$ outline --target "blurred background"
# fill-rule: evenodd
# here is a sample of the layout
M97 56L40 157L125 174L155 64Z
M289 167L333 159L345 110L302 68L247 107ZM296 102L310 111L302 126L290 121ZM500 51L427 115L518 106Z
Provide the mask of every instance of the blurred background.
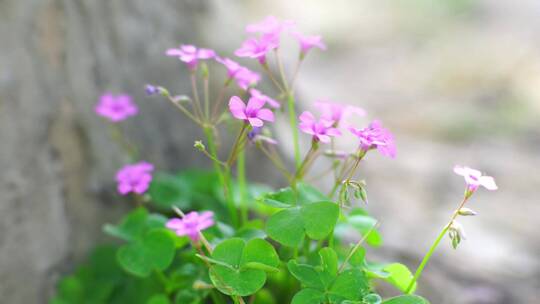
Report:
M399 260L414 269L462 196L463 180L451 171L455 164L469 165L495 177L500 189L495 192L480 190L469 203L480 215L462 221L469 237L454 251L447 240L440 246L421 280L419 292L435 304L540 303L540 240L538 233L540 162L540 1L466 0L289 1L61 0L0 0L0 228L0 295L2 303L45 303L61 274L69 273L94 245L104 239L100 226L107 222L115 222L128 207L114 192L113 176L125 157L110 139L107 128L92 110L103 91L126 92L133 95L143 114L124 123L126 132L141 149L144 157L166 171L208 165L191 147L199 132L163 101L144 97L144 83L158 83L178 93L189 93L184 66L163 55L164 50L184 42L212 48L229 57L245 37L243 27L268 15L296 20L303 33L322 35L329 48L326 52L312 51L303 66L297 85L301 108L312 109L315 99L329 99L366 108L368 116L357 121L360 126L377 117L396 135L398 156L394 161L371 153L360 175L367 180L370 202L367 209L380 220L385 245L370 254L380 261ZM291 56L285 60L291 70L297 52L291 42ZM270 176L251 175L252 179L279 184ZM287 142L287 129L277 131L280 141ZM282 143L283 152L291 156L291 147Z

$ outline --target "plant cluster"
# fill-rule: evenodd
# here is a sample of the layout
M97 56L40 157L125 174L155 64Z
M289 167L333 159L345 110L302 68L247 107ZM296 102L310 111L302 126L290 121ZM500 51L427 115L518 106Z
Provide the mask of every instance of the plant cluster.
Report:
M122 240L123 244L97 248L86 264L60 282L58 292L52 303L179 303L331 304L423 304L429 301L413 294L423 270L442 238L448 234L455 249L465 237L463 228L458 222L458 217L476 215L465 204L480 185L492 191L498 188L492 178L468 167L456 166L453 171L466 179L466 189L463 199L431 247L414 274L405 265L398 263L374 263L366 254L366 246L380 247L382 241L377 222L360 202L368 203L366 182L354 178L360 166L375 151L390 158L397 157L393 134L376 119L363 128L355 124L366 112L358 107L322 101L315 102L320 115L305 111L298 116L295 95L295 81L303 61L314 48L327 49L321 37L302 35L293 21L282 21L270 16L258 23L247 26L246 31L250 36L234 54L239 57L256 59L261 70L274 87L276 93L273 98L256 88L263 76L228 58L219 56L213 50L184 45L166 51L166 55L181 60L189 71L192 89L191 95L173 95L164 86L146 85L148 95L163 97L203 130L205 138L194 142L194 148L212 162L214 171L188 170L175 175L156 171L151 163L138 159L137 149L123 136L118 123L137 114L137 107L129 96L104 94L94 110L110 123L113 137L125 148L132 160L116 174L118 193L132 198L137 207L123 218L119 224L104 226L105 233ZM257 150L264 154L282 175L286 187L276 190L247 181L245 153ZM286 160L278 149L279 141L272 136L272 124L281 115L290 123L291 141L295 160ZM280 54L281 37L285 34L299 42L299 55L296 65L288 78ZM215 66L225 67L227 77L211 103L210 80ZM344 133L351 133L357 141L356 150L346 152L336 150L336 143ZM389 298L376 292L379 281L391 284L401 295ZM309 177L331 176L332 184L316 187L308 182ZM328 170L314 174L313 164L322 157L331 161ZM226 129L236 134L230 146L220 139ZM299 135L310 137L310 146L305 149L300 145ZM350 231L357 234L356 242L351 244Z

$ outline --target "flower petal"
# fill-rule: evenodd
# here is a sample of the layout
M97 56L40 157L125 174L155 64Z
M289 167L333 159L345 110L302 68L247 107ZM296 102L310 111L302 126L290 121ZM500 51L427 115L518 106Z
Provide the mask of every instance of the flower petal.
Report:
M489 176L481 176L479 180L480 184L489 190L497 190L498 188L493 177Z
M246 109L245 105L241 99L237 96L232 96L229 102L229 109L231 113L235 118L240 119L246 119L247 117L245 113L245 109Z
M257 112L257 118L261 118L260 119L272 122L274 121L274 114L271 110L267 109L262 109Z
M250 118L248 118L248 120L251 125L251 126L256 127L262 127L264 123L263 122L261 119L252 117Z

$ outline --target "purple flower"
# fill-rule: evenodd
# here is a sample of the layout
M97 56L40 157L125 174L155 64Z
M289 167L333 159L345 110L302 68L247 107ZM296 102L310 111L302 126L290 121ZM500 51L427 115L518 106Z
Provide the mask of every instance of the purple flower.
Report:
M354 106L338 104L337 103L322 101L318 101L314 104L320 111L322 113L321 117L325 119L334 121L337 126L344 120L353 115L365 116L366 112L362 108Z
M455 166L453 170L457 174L463 176L468 187L470 191L474 191L480 186L482 186L489 190L497 190L498 188L495 182L493 177L489 176L482 175L481 171L464 166Z
M263 135L262 134L262 128L260 127L253 127L251 131L249 132L248 132L247 136L251 143L252 142L263 142L274 145L277 145L278 142L274 139L270 137Z
M259 74L248 69L249 68L241 67L235 74L234 78L238 86L245 91L247 91L249 87L255 86L260 80L261 78Z
M194 70L197 68L198 60L201 59L207 59L214 58L216 55L214 51L210 49L200 48L199 49L192 45L181 45L178 49L172 48L167 50L166 53L167 56L178 57L181 61L185 62L190 70Z
M246 121L253 127L262 127L264 123L263 120L273 122L274 120L274 115L272 111L262 107L265 105L265 101L260 99L252 98L249 99L247 106L244 103L238 96L232 96L229 102L229 107L230 111L235 118Z
M108 93L101 96L99 103L95 106L95 111L98 115L106 118L113 122L117 122L122 121L128 118L128 117L136 115L138 112L138 108L133 102L131 96L123 94L116 96Z
M187 213L182 219L178 218L173 218L167 221L166 227L174 231L179 236L188 236L193 242L197 242L200 238L200 232L210 227L214 224L213 216L213 212L209 211L205 211L199 214L198 212L192 211L194 212Z
M151 173L154 169L154 165L144 161L133 164L127 165L122 168L116 173L117 189L120 194L125 195L131 192L138 194L142 194L147 191L152 180L152 175Z
M264 36L258 39L256 38L250 38L243 42L241 47L235 51L235 55L239 57L247 57L257 59L262 64L266 64L266 57L267 53L274 49L278 47L278 44L273 37L268 36Z
M265 101L265 102L269 104L269 106L276 109L281 107L280 103L277 101L263 94L259 91L253 88L252 87L249 91L252 98L260 99Z
M307 54L308 51L314 47L316 47L322 50L326 50L326 46L323 42L321 36L310 36L304 35L299 32L295 32L291 33L291 35L296 38L298 42L300 45L300 50L303 55Z
M393 136L387 129L383 128L381 123L377 119L370 124L367 128L359 129L353 127L349 127L350 132L355 135L359 139L360 143L360 148L366 152L371 149L377 148L380 153L386 156L393 158L396 156L396 150L394 141Z
M305 111L299 117L300 121L299 126L300 130L307 134L313 135L313 139L321 142L326 143L330 142L330 137L340 136L341 132L337 129L333 127L334 121L322 118L317 121L314 116L311 112Z
M159 93L159 91L158 87L155 86L150 84L147 84L145 87L145 91L148 96L151 96Z

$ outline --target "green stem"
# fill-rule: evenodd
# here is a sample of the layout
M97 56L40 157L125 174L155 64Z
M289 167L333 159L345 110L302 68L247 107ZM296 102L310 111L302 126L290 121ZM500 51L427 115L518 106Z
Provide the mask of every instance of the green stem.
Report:
M456 218L460 209L464 206L467 201L469 197L466 193L458 208L454 212L451 217L450 220L444 227L437 237L432 245L429 250L424 257L416 271L414 276L406 290L405 294L410 294L412 290L414 285L422 274L423 270L427 264L435 250L444 236L447 232L449 228L452 223Z
M225 166L225 170L222 170L220 162L218 163L217 150L214 139L213 129L209 126L205 126L204 131L207 139L210 152L213 161L214 169L217 173L221 184L223 188L225 200L227 205L233 226L237 227L238 222L236 210L234 203L234 200L232 196L230 184L230 170L229 166Z
M415 282L416 282L421 275L423 270L427 264L432 255L440 242L448 230L448 226L445 226L445 227L440 233L433 244L432 245L427 253L424 257L421 263L416 271L414 276L406 290L405 294L410 294Z
M295 106L295 102L293 94L289 92L287 95L288 108L289 116L289 121L293 137L293 144L296 170L300 169L301 161L300 150L297 124Z
M241 217L241 223L246 223L248 220L248 211L247 200L248 202L247 193L246 177L245 166L245 154L244 149L241 149L238 154L237 165L237 177L240 195Z

